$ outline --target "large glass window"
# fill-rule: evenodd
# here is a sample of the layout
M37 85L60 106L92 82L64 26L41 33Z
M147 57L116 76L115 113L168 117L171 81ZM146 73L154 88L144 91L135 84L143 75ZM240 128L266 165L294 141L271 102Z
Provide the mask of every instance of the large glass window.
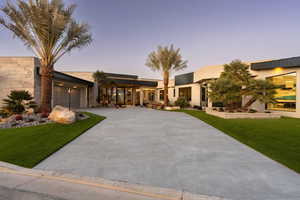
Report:
M272 110L289 111L295 111L296 109L296 73L288 73L290 74L286 74L272 77L268 78L270 80L276 85L281 87L278 89L276 89L276 96L275 94L276 103L271 103L267 105L267 108Z
M179 97L183 97L187 99L189 101L191 101L191 87L187 87L183 88L179 88Z
M150 101L154 101L155 99L155 91L149 91L148 96L148 100Z

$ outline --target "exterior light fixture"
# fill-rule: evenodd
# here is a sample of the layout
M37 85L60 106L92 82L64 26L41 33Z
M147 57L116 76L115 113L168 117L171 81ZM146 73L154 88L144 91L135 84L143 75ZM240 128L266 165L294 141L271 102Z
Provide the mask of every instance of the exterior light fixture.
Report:
M281 67L276 67L275 69L274 67L274 72L277 73L281 73L283 70L283 68Z

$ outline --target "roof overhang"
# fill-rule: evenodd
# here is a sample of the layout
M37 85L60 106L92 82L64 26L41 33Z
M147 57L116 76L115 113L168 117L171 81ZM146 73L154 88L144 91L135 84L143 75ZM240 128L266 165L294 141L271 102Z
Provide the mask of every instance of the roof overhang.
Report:
M157 81L147 81L135 79L120 79L114 78L112 79L111 77L111 79L113 83L114 84L118 86L124 86L141 87L157 87L158 84Z
M54 80L59 81L74 83L84 85L91 87L95 86L94 85L94 83L89 81L78 78L61 72L55 71L53 73L54 78L53 76L53 78ZM37 68L37 74L40 75L40 68Z
M251 70L266 70L278 68L291 68L300 67L300 57L290 57L292 58L287 58L283 59L268 61L255 63L251 63Z

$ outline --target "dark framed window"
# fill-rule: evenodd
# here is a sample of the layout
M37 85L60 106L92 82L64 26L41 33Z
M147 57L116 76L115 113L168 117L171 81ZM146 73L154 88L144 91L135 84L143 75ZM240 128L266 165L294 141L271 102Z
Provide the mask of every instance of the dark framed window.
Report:
M186 87L182 88L179 88L179 97L183 97L187 99L189 101L191 101L191 87Z
M165 100L164 99L164 90L160 90L160 92L159 96L161 101Z
M207 100L206 96L207 98L206 92L206 88L205 87L201 87L201 101L205 102Z
M173 92L173 97L176 97L176 91L174 87Z
M154 91L150 91L148 95L148 100L150 101L154 101L155 97L155 95Z

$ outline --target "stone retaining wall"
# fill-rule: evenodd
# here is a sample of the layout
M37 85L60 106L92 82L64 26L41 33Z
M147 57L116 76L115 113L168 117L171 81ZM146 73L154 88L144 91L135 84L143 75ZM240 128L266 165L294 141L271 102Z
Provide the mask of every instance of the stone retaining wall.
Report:
M226 119L230 119L247 118L255 119L270 118L280 118L281 116L280 114L276 113L244 113L240 112L236 113L223 112L215 111L210 109L206 109L206 113L212 115L222 118Z

